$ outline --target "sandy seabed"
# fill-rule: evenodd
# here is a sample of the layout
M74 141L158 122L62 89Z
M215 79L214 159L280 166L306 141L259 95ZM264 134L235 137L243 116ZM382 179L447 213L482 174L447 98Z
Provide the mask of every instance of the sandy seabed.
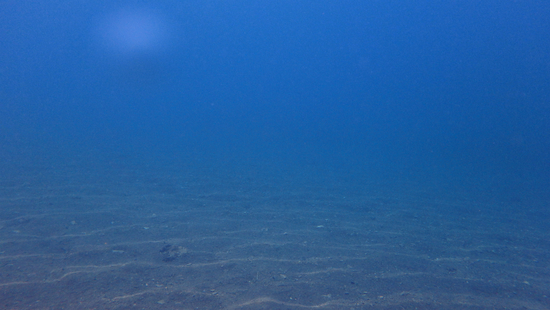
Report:
M27 168L3 175L0 185L0 308L5 309L550 309L550 237L545 202L511 200L509 205L528 204L524 212L509 211L517 208L481 199L437 194L410 184L368 184L352 189L347 186L324 186L322 182L306 184L290 180L275 181L253 171L241 175L172 169L145 172L129 169L83 169L68 166L54 169Z

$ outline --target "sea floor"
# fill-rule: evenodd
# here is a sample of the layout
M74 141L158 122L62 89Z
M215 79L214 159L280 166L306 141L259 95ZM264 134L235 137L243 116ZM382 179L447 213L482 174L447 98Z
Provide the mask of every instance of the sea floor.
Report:
M301 182L291 176L278 178L262 175L261 167L239 172L178 168L163 169L120 167L84 168L68 164L51 167L25 167L3 173L0 183L0 308L5 309L550 309L550 236L548 202L514 198L505 204L486 197L466 197L458 193L444 194L413 183L360 181L361 186L353 187L343 183Z

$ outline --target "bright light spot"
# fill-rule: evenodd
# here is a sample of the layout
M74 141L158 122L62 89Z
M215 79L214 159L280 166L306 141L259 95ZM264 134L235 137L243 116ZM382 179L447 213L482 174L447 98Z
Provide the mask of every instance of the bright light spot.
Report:
M169 37L169 26L163 17L149 10L141 9L125 9L105 16L99 20L96 30L96 38L98 39L100 47L105 51L116 56L130 57L135 56L143 56L161 53L167 48Z

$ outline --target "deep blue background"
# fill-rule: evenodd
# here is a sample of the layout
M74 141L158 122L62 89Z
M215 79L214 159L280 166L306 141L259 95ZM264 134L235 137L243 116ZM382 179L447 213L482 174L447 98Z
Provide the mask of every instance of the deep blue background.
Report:
M490 189L533 188L545 193L550 180L550 5L544 1L252 1L6 1L0 2L0 153L6 165L22 165L36 161L66 161L84 154L127 161L165 163L180 158L200 158L209 164L223 163L239 169L255 163L300 170L369 174L374 178L397 176L422 184L469 184L474 188ZM102 48L97 38L98 21L110 14L136 8L159 17L171 30L162 50L127 56Z

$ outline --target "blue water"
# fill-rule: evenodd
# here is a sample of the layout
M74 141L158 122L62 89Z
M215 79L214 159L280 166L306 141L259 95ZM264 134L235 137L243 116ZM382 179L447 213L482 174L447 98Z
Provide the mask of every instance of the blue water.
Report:
M488 218L519 218L541 238L542 273L548 273L548 230L550 190L550 4L539 1L318 1L3 1L0 5L0 161L4 198L3 226L17 217L36 213L12 205L14 197L26 193L25 183L42 192L56 184L70 187L71 195L88 197L83 184L109 187L127 177L133 185L156 170L155 180L170 179L164 189L167 196L193 183L187 198L204 192L224 192L218 204L242 207L251 203L240 195L247 191L271 197L270 211L286 205L296 194L292 190L309 192L307 199L349 206L344 197L378 197L413 210L416 202L454 201L432 209L445 218L465 218L478 211ZM546 296L530 304L533 309L550 305ZM548 280L539 279L537 292L550 286ZM507 229L485 222L487 231ZM50 179L50 183L34 183L39 178ZM150 182L161 188L164 181ZM143 195L154 189L144 186ZM86 203L73 211L84 211ZM464 229L474 229L476 224L469 224ZM192 177L181 176L190 170ZM48 213L47 206L38 213Z

